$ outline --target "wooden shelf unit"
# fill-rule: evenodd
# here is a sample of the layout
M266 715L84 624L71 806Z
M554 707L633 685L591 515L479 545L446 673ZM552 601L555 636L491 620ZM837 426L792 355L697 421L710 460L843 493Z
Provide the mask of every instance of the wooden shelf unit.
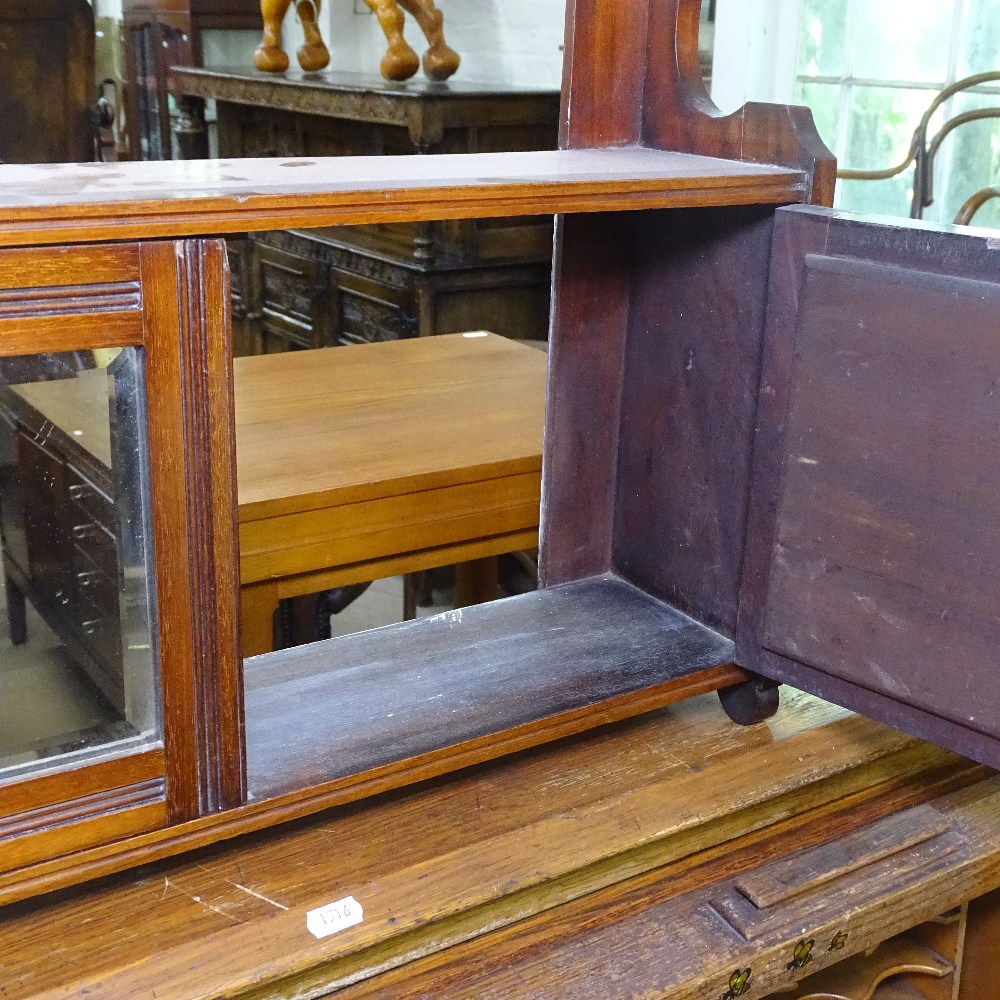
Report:
M163 703L163 750L146 753L140 782L129 757L0 786L0 858L0 900L16 899L257 829L747 678L738 663L862 710L985 761L1000 762L997 677L981 667L1000 640L993 603L998 571L987 543L963 566L965 527L981 541L997 534L994 385L1000 378L992 343L998 287L993 241L987 236L863 221L815 207L831 200L834 165L805 110L753 105L725 117L707 102L697 57L698 0L661 0L649 6L579 0L570 9L560 151L495 155L0 168L0 354L132 345L147 351L152 520ZM500 686L470 685L468 729L414 710L395 761L366 753L384 692L366 677L342 754L354 764L313 766L329 733L309 691L329 691L332 645L303 655L279 651L243 670L239 659L237 521L228 285L223 234L263 228L558 213L543 473L540 576L546 595L468 614L468 627L444 630L440 621L347 641L370 666L392 653L404 632L431 660L496 672ZM536 599L552 614L566 593L584 594L634 624L595 681L586 650L547 641L544 624L523 613ZM275 716L260 676L302 670L300 730L284 741L258 724ZM527 707L518 703L509 649L521 635L534 687ZM942 685L940 664L920 644L959 651L965 684ZM583 601L559 619L581 639L600 616ZM925 399L946 419L916 440ZM884 556L880 572L843 566L859 553ZM619 624L605 619L586 644L598 650ZM855 370L827 346L842 343L865 361ZM893 464L893 480L867 473L871 456ZM670 646L679 621L694 645ZM418 730L429 721L443 731L429 743ZM944 459L962 475L928 475ZM644 595L638 619L627 608L636 591ZM759 677L740 689L753 695L768 685ZM621 59L623 43L647 57ZM897 512L885 524L871 510ZM963 391L973 372L977 396Z
M138 343L146 336L102 308L95 288L108 268L86 266L116 254L137 262L140 300L177 313L176 324L157 327L179 347L180 411L160 428L173 439L173 452L149 457L160 476L184 474L186 488L169 502L187 526L170 541L161 531L156 547L160 591L188 610L159 620L175 637L161 646L164 674L186 678L165 683L164 815L159 826L115 843L100 843L100 831L41 862L0 873L0 900L16 899L303 815L739 681L746 675L730 663L730 640L655 595L646 598L621 651L647 650L618 673L609 657L556 656L561 646L525 644L538 697L521 700L509 660L502 681L508 706L497 714L489 682L469 688L469 731L442 729L429 743L402 739L398 762L367 757L365 732L348 739L354 765L309 771L308 755L285 755L267 697L281 662L250 662L244 684L235 625L237 574L231 366L221 234L289 227L558 213L563 231L558 237L555 329L592 330L609 345L624 335L617 283L639 260L621 236L628 225L658 229L672 214L718 213L720 227L730 229L729 212L746 213L748 245L734 251L753 273L735 280L762 286L766 258L758 254L775 206L824 198L833 162L812 134L807 112L763 109L755 142L742 140L744 117L706 118L701 140L689 135L685 152L661 148L638 133L584 140L563 134L563 149L548 152L295 160L287 159L1 168L0 266L6 263L7 351ZM490 648L475 637L495 630L498 649L521 633L530 599L472 612L459 632L433 622L356 640L378 664L379 646L403 632L432 659L460 664ZM558 603L581 582L587 601L565 604L566 628L590 630L593 602L622 611L639 591L617 578L608 559L590 560L582 573L564 564L560 544L568 544L579 527L567 522L562 543L552 533L542 568L554 586L539 599ZM582 12L576 24L614 32L623 12L609 3L595 19ZM582 278L602 301L581 326L572 313L585 302L573 290ZM593 114L621 114L574 101L563 131ZM584 489L580 511L604 494L600 481L586 486L575 472L565 482ZM550 384L549 426L558 428L565 405L556 382ZM651 267L660 268L665 248L637 231L641 252L648 241ZM593 437L594 461L585 463L601 480L605 433ZM5 798L30 802L30 787L0 787L0 810ZM613 356L587 362L596 374L623 370ZM55 793L67 799L66 835L73 831L72 790L65 781ZM320 714L297 725L321 737L330 720ZM556 337L554 365L578 365L561 353L577 345ZM49 320L52 297L68 301L58 327ZM599 388L591 418L617 404ZM586 545L572 544L578 555L602 537L601 513ZM326 686L323 650L307 669ZM668 635L680 621L690 639L672 647ZM146 247L159 248L155 266L141 267ZM18 828L28 839L51 813ZM377 701L380 688L365 679L358 690ZM688 106L664 94L663 110ZM562 464L566 457L550 450L548 461Z
M363 223L570 213L623 212L662 208L786 204L807 200L810 180L801 170L637 147L620 148L415 156L255 159L114 164L108 170L78 165L5 166L0 197L0 246L17 245L29 237L33 244L86 240L173 238L209 232L227 233Z

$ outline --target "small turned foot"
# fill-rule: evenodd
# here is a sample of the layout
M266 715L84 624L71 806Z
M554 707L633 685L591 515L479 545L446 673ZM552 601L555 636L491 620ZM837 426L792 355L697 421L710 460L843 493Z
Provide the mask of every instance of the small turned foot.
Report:
M316 72L323 69L329 64L330 58L329 51L323 40L317 24L319 4L318 0L296 0L295 8L302 24L304 35L304 44L297 51L297 59L300 66L305 72Z
M408 80L416 73L420 66L420 61L418 55L405 41L399 44L390 45L381 61L380 68L381 75L387 80L400 81Z
M756 724L772 717L778 710L780 698L778 682L757 676L741 683L718 691L718 695L723 708L731 720L740 725L747 726Z
M253 63L256 69L262 72L275 73L281 73L288 69L289 63L289 58L283 49L278 46L261 43L254 52Z
M460 64L460 55L442 42L431 46L425 53L423 59L423 70L428 79L435 81L444 81L456 72Z
M326 45L321 40L319 41L305 44L297 50L297 59L300 66L305 72L317 72L325 68L329 64L330 55Z

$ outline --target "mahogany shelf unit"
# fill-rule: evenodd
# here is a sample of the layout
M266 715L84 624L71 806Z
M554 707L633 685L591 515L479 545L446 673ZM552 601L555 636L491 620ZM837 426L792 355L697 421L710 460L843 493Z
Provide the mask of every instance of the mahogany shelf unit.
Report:
M753 105L723 117L705 95L697 54L698 0L658 0L648 5L578 0L570 9L560 151L495 155L0 168L0 357L129 347L142 362L145 390L135 435L148 470L148 511L132 504L133 521L148 518L152 634L125 649L146 659L158 680L157 717L140 746L52 759L41 772L0 774L0 900L15 900L340 804L715 688L767 686L747 671L801 685L988 762L1000 762L997 680L984 669L1000 641L993 603L1000 566L986 540L998 534L997 385L995 239L979 234L861 220L815 207L831 200L835 165L803 109ZM539 595L241 664L239 660L237 514L229 293L223 234L271 228L558 213L543 473ZM953 654L957 678L942 679L940 662ZM125 584L143 568L131 554Z

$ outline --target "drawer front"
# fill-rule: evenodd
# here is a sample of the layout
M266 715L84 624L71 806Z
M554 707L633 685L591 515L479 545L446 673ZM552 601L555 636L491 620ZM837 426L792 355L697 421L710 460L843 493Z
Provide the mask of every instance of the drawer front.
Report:
M398 304L360 294L354 288L344 287L339 290L339 325L337 343L345 345L397 340L415 336L417 332L417 321Z
M328 280L325 266L319 261L291 254L274 247L258 245L256 249L256 266L260 300L261 325L267 333L291 347L308 348L323 346L326 341L325 336Z
M115 529L115 514L113 501L103 490L72 466L67 466L67 491L70 502L70 516L73 527L94 523L100 525L106 532L112 535L112 543Z

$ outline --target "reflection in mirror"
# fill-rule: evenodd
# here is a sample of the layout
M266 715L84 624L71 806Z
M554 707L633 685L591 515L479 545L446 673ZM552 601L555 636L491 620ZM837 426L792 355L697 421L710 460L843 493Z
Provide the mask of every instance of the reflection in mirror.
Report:
M63 767L148 745L160 738L159 695L151 626L152 595L142 354L136 347L0 358L0 531L6 615L0 626L0 782L17 780L38 770Z
M716 0L703 0L700 19L699 42L699 59L703 77L707 89L711 91L716 15Z

